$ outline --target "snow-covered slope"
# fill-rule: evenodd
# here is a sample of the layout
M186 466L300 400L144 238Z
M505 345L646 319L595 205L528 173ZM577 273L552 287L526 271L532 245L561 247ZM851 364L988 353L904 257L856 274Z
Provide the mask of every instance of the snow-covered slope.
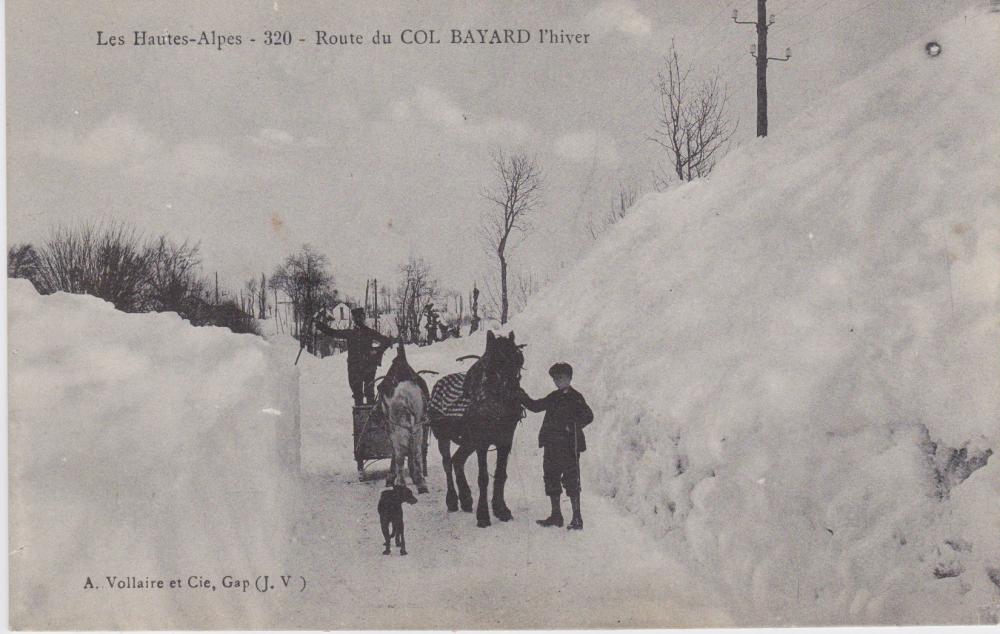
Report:
M710 178L648 197L575 268L541 295L513 327L527 347L528 391L549 389L545 369L557 359L577 367L576 383L596 407L592 460L600 463L602 488L716 582L739 624L996 622L1000 608L1000 307L1000 15L983 11L961 17L932 34L944 50L931 59L919 40L837 91L791 125L726 157Z
M298 418L297 380L291 361L262 339L217 328L194 328L174 314L123 314L96 297L60 294L42 297L25 280L9 280L11 621L18 628L166 628L221 627L243 622L261 622L268 614L255 592L235 593L225 601L209 589L190 587L189 580L211 579L217 585L224 575L281 574L296 517ZM108 576L182 580L175 590L108 589ZM95 588L85 590L88 576Z

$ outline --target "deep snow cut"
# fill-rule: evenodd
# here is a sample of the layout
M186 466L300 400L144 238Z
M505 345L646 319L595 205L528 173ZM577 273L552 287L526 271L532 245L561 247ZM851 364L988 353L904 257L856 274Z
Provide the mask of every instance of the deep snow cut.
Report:
M42 297L26 280L9 280L9 416L10 440L11 620L15 626L51 629L82 627L114 629L138 625L156 628L230 627L234 624L264 622L274 607L254 593L222 588L224 576L282 575L299 509L297 372L277 348L253 335L235 335L224 328L195 328L174 314L124 314L95 297L60 293ZM142 586L146 579L181 582L177 589L152 589Z
M919 40L828 96L790 125L730 154L709 178L646 197L632 215L602 238L581 263L539 296L512 325L526 348L528 391L548 390L547 364L563 359L577 367L577 384L596 409L593 450L587 460L600 464L602 488L713 581L740 625L997 622L1000 606L1000 392L1000 128L996 124L1000 103L1000 14L971 11L928 36L942 44L942 55L930 58Z

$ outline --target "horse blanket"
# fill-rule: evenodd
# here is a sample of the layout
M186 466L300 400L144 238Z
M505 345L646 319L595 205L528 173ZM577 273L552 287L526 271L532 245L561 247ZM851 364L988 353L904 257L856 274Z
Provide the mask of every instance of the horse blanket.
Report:
M433 389L428 408L429 416L434 419L449 418L461 418L471 404L471 400L464 393L463 387L466 373L455 373L447 375L436 382Z

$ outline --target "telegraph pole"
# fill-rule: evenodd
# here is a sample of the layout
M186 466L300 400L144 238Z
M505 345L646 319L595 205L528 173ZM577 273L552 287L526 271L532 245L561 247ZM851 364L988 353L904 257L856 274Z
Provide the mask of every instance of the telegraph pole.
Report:
M374 311L374 318L375 330L379 331L379 318L378 295L378 289L377 278L373 278L373 283Z
M738 10L733 10L733 19L735 23L753 25L757 28L757 44L751 46L751 54L756 60L757 78L757 137L767 137L768 126L767 109L767 88L766 77L768 60L779 61L787 61L790 57L790 48L786 48L785 58L778 58L768 57L767 38L769 26L774 24L774 14L768 17L766 7L766 0L757 0L757 21L739 21L738 16Z

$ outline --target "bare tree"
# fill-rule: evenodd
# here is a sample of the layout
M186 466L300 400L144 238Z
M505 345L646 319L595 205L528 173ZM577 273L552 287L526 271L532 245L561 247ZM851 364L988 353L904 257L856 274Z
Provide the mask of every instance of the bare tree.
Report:
M30 243L23 243L10 246L8 250L7 271L8 278L21 278L28 279L36 288L39 288L40 270L40 261L39 254Z
M603 215L597 218L592 213L587 222L587 229L594 240L610 226L618 222L625 217L637 201L639 193L635 186L620 183L617 195Z
M536 160L523 153L506 154L501 147L492 153L496 179L494 185L485 189L482 195L492 204L482 217L481 235L488 252L497 257L500 276L500 323L505 324L509 317L508 272L509 256L517 232L522 234L530 229L529 217L540 206L541 198L542 175Z
M657 124L650 139L666 150L669 164L657 174L657 187L666 187L674 176L681 181L688 181L705 176L711 172L718 156L738 127L738 121L731 119L727 111L728 93L722 85L717 71L709 78L697 84L690 78L691 68L682 68L676 47L673 43L665 62L665 68L658 73L656 88L658 93Z
M199 246L185 243L177 244L162 236L151 245L153 255L151 259L149 283L144 306L146 310L161 312L169 311L184 314L185 300L191 296L200 296L206 289L206 284L200 276Z
M438 282L432 275L429 265L421 258L416 258L411 256L407 262L399 267L400 279L396 288L395 299L397 328L400 338L412 342L418 341L420 336L419 329L420 317L424 308L428 302L432 302L438 297Z
M301 333L308 320L322 307L330 304L336 299L336 293L333 287L333 277L328 270L329 264L326 256L317 252L308 244L304 244L299 252L286 257L284 263L275 270L269 283L271 288L281 290L292 302L293 316Z
M241 303L244 307L245 312L251 315L254 315L256 307L258 294L258 280L254 277L249 279L244 283L244 288L241 292Z
M388 286L383 285L379 288L378 295L379 297L378 302L379 306L378 307L379 315L384 314L393 310L392 291Z
M266 277L264 273L261 273L261 277L259 289L259 302L258 306L259 310L258 317L260 319L266 319L267 295L267 290Z

